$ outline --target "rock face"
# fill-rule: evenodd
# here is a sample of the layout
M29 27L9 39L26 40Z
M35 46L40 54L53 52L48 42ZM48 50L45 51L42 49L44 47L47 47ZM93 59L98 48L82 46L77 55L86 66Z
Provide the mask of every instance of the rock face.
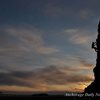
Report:
M85 92L90 93L100 93L100 23L99 21L98 28L98 35L95 43L95 47L93 44L93 47L97 53L96 66L93 70L94 74L94 78L95 78L93 82L86 88L85 88L84 92L87 93Z

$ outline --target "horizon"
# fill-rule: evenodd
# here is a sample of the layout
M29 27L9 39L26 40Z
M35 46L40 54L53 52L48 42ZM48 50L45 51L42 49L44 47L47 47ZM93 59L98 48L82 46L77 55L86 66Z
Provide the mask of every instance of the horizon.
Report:
M86 87L94 80L93 68L95 67L96 61L96 55L95 51L91 49L91 45L94 40L95 43L97 36L97 27L100 17L100 0L85 0L87 1L79 0L75 0L73 3L73 0L8 0L0 0L0 10L1 14L0 19L0 91L9 91L22 92L20 91L29 92L36 92L42 91L40 92L49 91L64 91L83 92Z
M0 95L4 94L2 95L6 94L13 95L30 95L39 94L43 94L56 95L63 95L67 93L81 93L83 92L79 92L65 91L35 91L37 92L33 91L31 92L21 91L23 92L15 91L2 91L2 93L0 93ZM1 92L1 91L0 90L0 92Z

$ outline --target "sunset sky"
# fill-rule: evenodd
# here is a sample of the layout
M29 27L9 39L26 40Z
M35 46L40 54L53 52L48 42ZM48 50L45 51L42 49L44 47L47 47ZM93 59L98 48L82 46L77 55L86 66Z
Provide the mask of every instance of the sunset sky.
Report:
M97 25L99 20L100 12L100 0L0 0L0 91L12 91L23 92L21 91L28 92L34 92L57 91L83 91L86 86L89 85L94 78L93 72L92 71L95 66L96 60L96 55L95 51L91 49L91 43L96 40L97 34Z

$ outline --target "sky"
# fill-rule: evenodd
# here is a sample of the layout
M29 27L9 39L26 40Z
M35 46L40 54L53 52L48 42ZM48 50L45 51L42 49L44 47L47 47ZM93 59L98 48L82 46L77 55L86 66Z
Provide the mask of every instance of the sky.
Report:
M91 47L91 43L96 40L97 34L97 25L99 20L100 12L100 0L0 0L0 91L31 92L37 92L60 91L84 91L84 88L92 82L94 78L93 71L92 71L95 66L96 60L96 55L95 51Z

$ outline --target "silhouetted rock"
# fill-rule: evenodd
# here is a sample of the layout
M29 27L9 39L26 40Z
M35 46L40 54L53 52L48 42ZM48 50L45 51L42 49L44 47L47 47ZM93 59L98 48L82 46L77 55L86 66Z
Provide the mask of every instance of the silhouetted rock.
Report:
M0 90L0 94L3 94L2 90L1 92Z
M43 96L47 96L49 95L45 93L41 93L39 94L34 94L31 96L41 96L39 97Z
M100 93L100 23L99 21L98 28L98 34L95 44L96 45L92 44L92 48L94 48L97 53L96 66L93 70L95 79L94 80L87 88L85 88L84 92L87 93L85 92L90 93Z

